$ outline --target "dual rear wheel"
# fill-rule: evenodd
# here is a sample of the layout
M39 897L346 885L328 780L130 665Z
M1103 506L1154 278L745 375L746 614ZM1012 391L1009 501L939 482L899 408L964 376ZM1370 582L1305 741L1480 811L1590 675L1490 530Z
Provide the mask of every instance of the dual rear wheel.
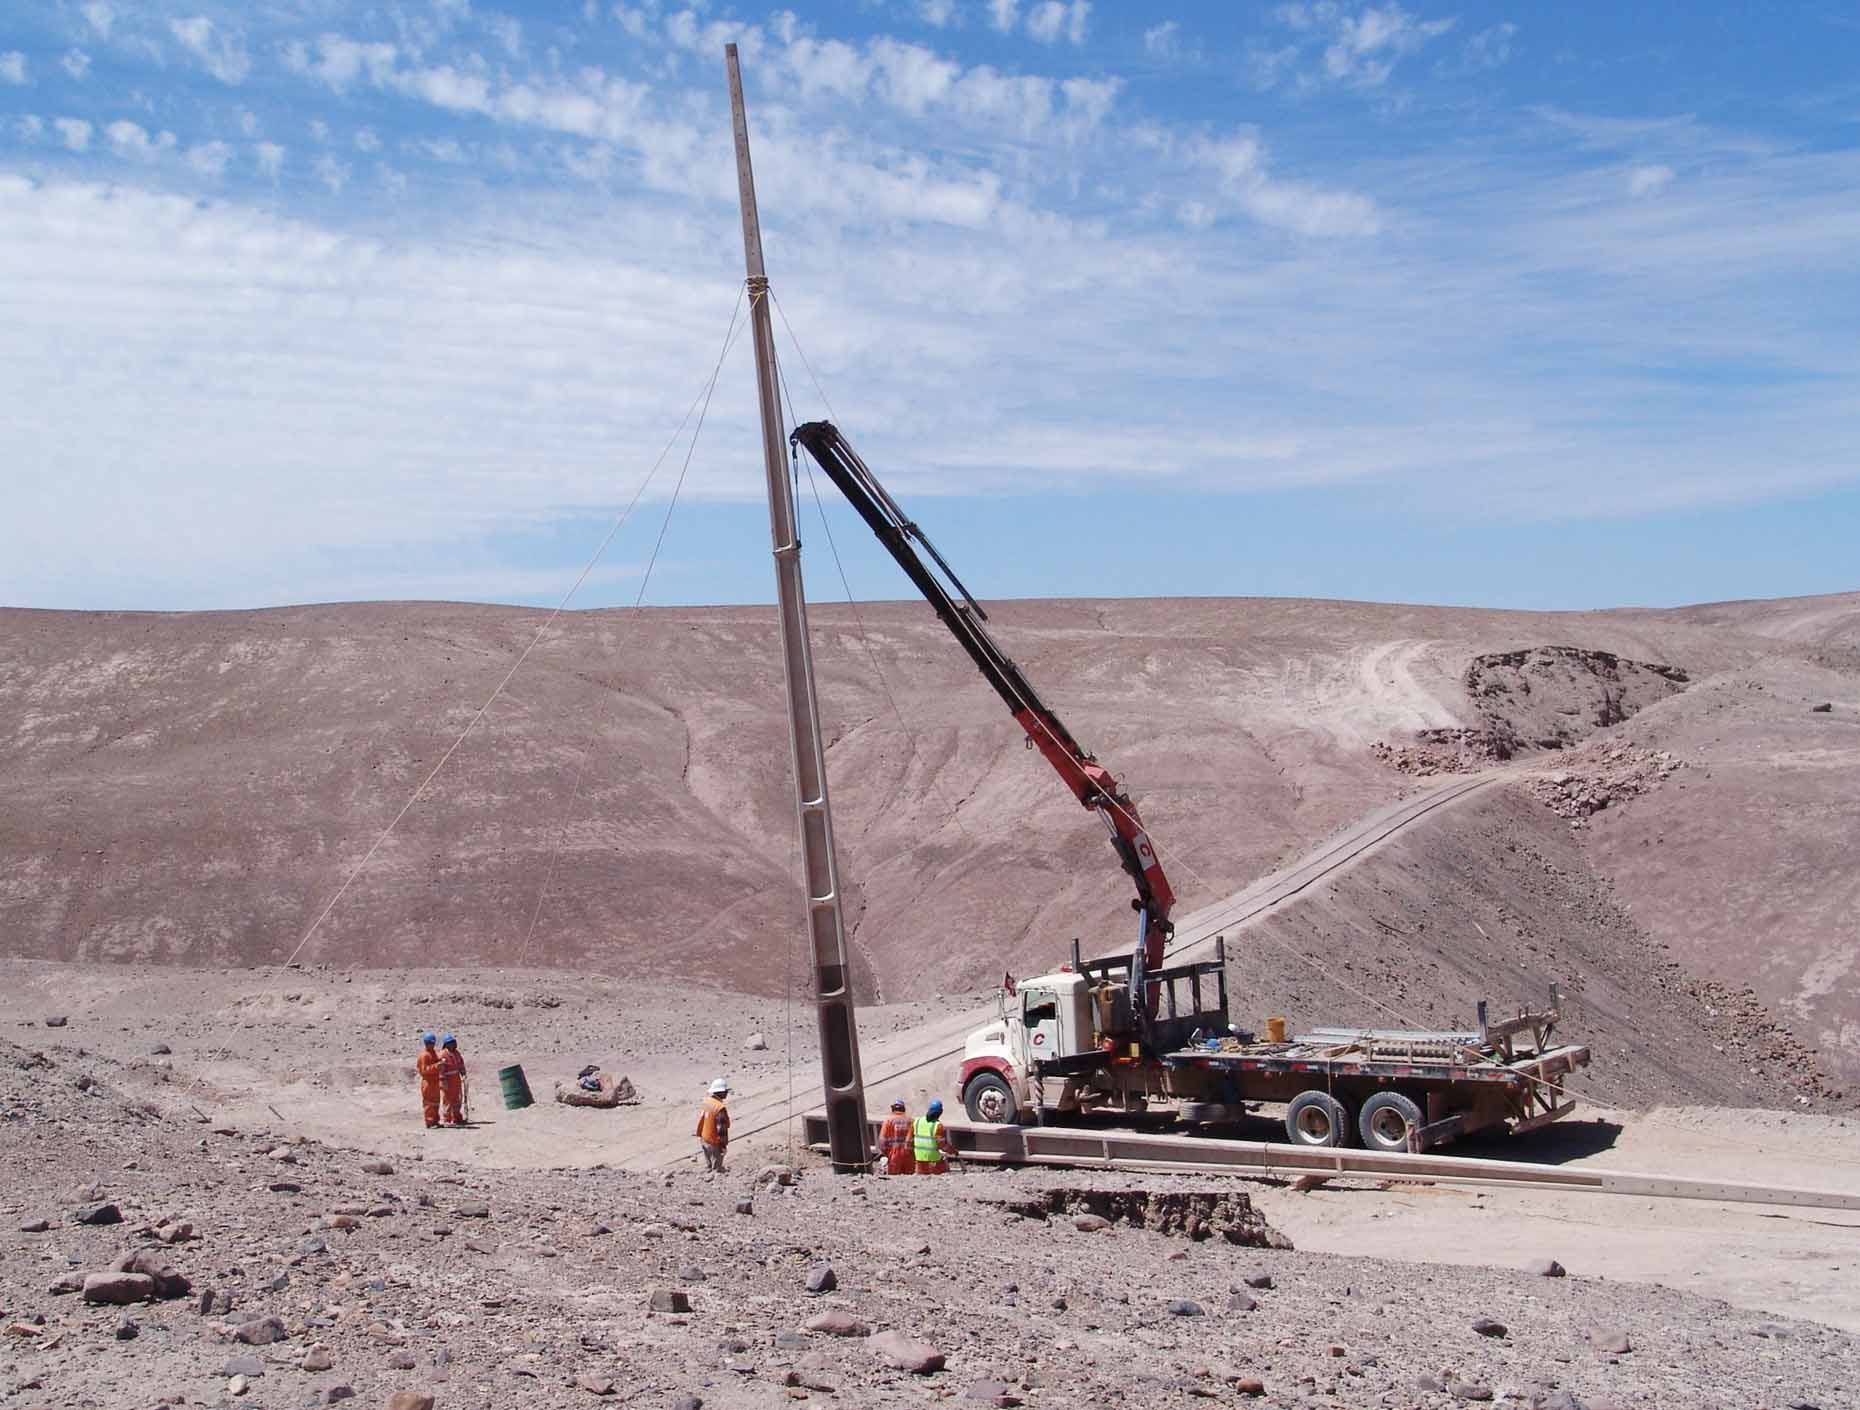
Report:
M1285 1122L1288 1138L1293 1145L1316 1148L1343 1147L1357 1142L1370 1151L1386 1153L1408 1151L1411 1134L1422 1126L1425 1120L1420 1104L1399 1092L1386 1090L1373 1093L1353 1116L1345 1102L1322 1090L1312 1090L1299 1094L1288 1106Z

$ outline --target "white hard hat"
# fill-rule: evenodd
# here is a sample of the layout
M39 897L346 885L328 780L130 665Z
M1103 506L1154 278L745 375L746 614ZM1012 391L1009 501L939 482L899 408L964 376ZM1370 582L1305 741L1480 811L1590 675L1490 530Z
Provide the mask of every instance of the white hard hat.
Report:
M714 1096L727 1094L729 1087L727 1081L720 1077L711 1082L709 1086L709 1094Z

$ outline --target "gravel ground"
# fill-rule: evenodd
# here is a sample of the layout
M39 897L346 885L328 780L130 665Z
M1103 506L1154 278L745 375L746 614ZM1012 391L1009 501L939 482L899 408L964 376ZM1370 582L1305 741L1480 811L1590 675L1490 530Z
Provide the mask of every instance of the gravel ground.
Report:
M1582 1278L1579 1246L1567 1278L1494 1268L1446 1268L1252 1246L1272 1238L1235 1183L981 1171L934 1180L842 1179L812 1168L784 1187L745 1161L725 1176L472 1168L436 1156L375 1155L225 1124L128 1094L115 1063L0 1045L0 1325L0 1404L9 1406L316 1405L346 1386L359 1406L385 1406L399 1390L432 1395L437 1406L584 1406L608 1397L646 1406L764 1407L806 1400L865 1406L942 1402L1063 1407L1184 1405L1207 1398L1267 1406L1450 1406L1477 1402L1546 1407L1833 1407L1853 1404L1860 1343L1844 1333L1672 1291ZM1180 1209L1186 1196L1218 1195L1214 1236L1014 1213L1060 1188L1153 1193L1143 1209ZM141 1250L188 1281L185 1295L115 1307L49 1289ZM75 1215L107 1202L121 1223L75 1224ZM810 1293L824 1263L836 1286Z

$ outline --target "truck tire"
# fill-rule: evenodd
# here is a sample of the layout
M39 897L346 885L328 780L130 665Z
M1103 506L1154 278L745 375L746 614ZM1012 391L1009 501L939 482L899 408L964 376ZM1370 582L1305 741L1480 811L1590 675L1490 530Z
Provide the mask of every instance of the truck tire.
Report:
M1017 1103L1010 1085L995 1072L983 1071L975 1075L964 1090L964 1106L971 1120L979 1123L994 1124L1016 1124L1018 1117Z
M1349 1111L1342 1102L1323 1091L1310 1090L1296 1096L1288 1106L1285 1122L1288 1138L1292 1144L1309 1147L1340 1147L1350 1145L1353 1133Z
M1382 1091L1374 1094L1363 1103L1358 1120L1358 1129L1363 1147L1372 1151L1389 1153L1409 1151L1409 1135L1426 1123L1421 1107L1415 1101L1397 1091Z

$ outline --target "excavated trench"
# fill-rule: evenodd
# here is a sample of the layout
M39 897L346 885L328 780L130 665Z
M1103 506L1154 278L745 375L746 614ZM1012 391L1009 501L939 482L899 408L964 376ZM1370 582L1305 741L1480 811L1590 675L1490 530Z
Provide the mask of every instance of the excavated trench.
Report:
M1101 1227L1088 1222L1094 1220L1198 1241L1222 1239L1231 1244L1248 1247L1291 1249L1291 1241L1267 1223L1245 1193L1234 1192L1115 1190L1064 1187L1045 1190L1032 1199L1001 1202L1006 1211L1027 1218L1046 1220L1056 1216L1072 1218L1086 1228Z

